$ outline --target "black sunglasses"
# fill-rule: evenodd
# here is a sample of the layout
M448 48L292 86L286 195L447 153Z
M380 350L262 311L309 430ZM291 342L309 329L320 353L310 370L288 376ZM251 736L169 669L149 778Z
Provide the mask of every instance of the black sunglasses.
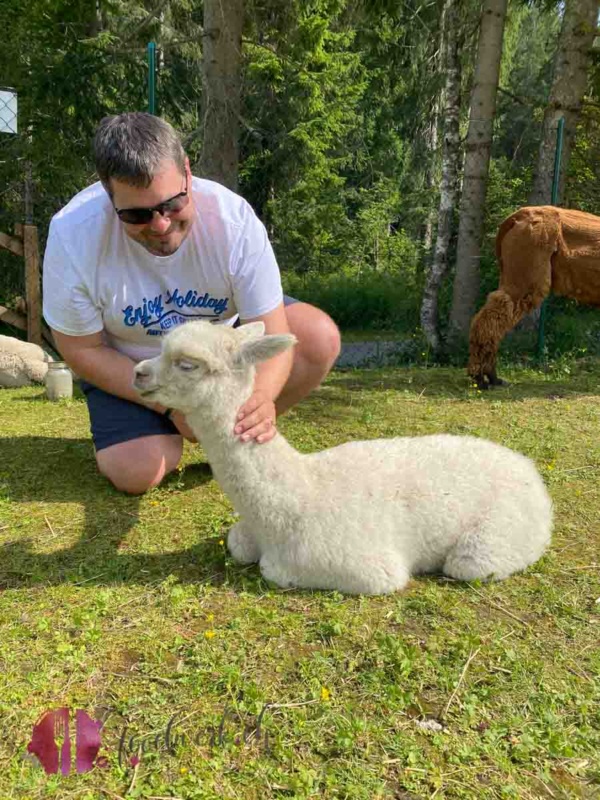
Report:
M142 225L150 223L153 218L154 212L158 212L162 216L166 216L180 212L188 205L189 200L187 179L186 175L186 183L184 191L183 191L153 207L145 208L133 208L119 209L115 208L116 213L121 221L128 224L137 225Z

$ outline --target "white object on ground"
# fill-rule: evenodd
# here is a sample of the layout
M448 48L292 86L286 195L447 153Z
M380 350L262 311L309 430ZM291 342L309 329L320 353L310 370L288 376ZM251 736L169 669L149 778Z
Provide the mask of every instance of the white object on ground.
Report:
M33 383L43 383L46 375L48 362L53 361L52 357L43 350L40 346L12 337L0 335L0 387L19 387L29 385Z

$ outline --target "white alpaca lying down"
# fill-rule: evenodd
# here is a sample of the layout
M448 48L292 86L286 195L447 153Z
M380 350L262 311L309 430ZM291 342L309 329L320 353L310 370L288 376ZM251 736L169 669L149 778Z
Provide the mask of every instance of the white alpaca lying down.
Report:
M234 559L244 564L259 561L263 577L281 586L329 589L354 594L383 594L404 588L412 573L441 572L459 580L503 578L537 561L550 541L553 505L534 464L522 455L484 439L444 435L358 441L308 455L298 453L279 432L268 444L241 443L233 433L237 411L252 391L256 363L265 361L295 344L293 335L264 335L264 325L258 321L235 329L193 321L175 329L166 337L160 357L137 364L134 386L145 398L182 411L206 453L216 477L241 517L229 532L227 545Z
M33 381L43 383L48 369L48 362L53 360L40 346L12 337L0 335L0 387L18 387L30 385Z

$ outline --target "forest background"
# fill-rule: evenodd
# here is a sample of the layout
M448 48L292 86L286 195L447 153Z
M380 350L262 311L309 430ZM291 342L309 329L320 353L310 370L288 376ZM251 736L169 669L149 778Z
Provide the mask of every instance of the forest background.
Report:
M0 16L6 38L0 51L0 83L19 93L18 134L0 134L0 230L9 233L23 220L25 196L29 192L43 245L50 217L78 191L95 180L90 141L98 121L107 114L149 109L148 42L156 42L155 112L169 120L181 133L196 174L217 179L237 190L251 203L268 228L281 268L286 292L328 310L344 332L387 333L414 341L409 358L442 354L452 319L456 324L455 352L463 357L467 321L498 280L493 241L500 221L524 204L548 204L558 116L567 117L559 205L600 214L600 49L596 34L598 0L324 0L148 0L142 3L116 0L2 0ZM571 302L554 300L545 344L551 353L600 354L600 315ZM479 200L465 189L469 176L470 137L479 123L477 91L487 92L489 140L479 146ZM11 308L24 292L23 262L4 250L0 255L0 304ZM482 245L452 296L460 266L460 224L481 215L475 235ZM577 51L579 83L568 73L574 46ZM575 95L556 94L561 77Z

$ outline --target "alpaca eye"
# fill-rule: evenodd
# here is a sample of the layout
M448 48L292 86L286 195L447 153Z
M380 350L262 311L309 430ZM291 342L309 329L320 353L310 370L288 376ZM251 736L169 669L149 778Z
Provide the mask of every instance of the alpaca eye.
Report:
M199 364L190 361L180 360L177 365L181 370L186 371L191 371L197 369Z

